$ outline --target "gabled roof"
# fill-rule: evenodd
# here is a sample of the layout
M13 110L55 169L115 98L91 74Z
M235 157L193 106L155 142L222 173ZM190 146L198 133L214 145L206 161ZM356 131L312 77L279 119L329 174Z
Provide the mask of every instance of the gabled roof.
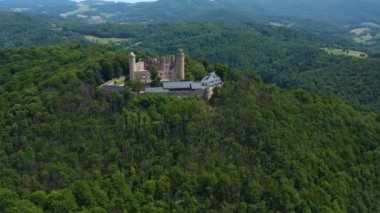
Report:
M145 88L145 93L166 93L170 92L170 91L161 87L148 87L150 88Z
M217 85L222 83L222 81L220 77L214 72L210 73L207 76L202 79L201 83L202 85L207 87Z
M202 83L196 82L195 83L191 83L191 89L196 90L201 89L205 89L206 87L201 84Z
M191 81L178 81L176 82L164 82L163 84L163 88L166 89L191 89L191 84L195 82Z

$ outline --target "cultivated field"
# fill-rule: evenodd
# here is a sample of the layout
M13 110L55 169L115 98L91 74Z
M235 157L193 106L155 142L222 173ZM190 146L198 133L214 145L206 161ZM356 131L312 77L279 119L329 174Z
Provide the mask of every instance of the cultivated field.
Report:
M354 28L356 29L352 29L351 32L350 30L351 34L358 35L362 35L362 34L367 32L371 30L370 28Z
M322 49L331 54L338 55L342 55L354 57L361 58L366 58L369 56L365 53L360 51L351 50L347 50L331 48L322 48Z
M378 39L377 34L379 34L380 32L380 25L376 23L370 22L364 22L359 27L357 26L354 28L350 30L350 32L352 36L352 38L355 42L367 45L372 45L377 42L376 40Z
M369 34L359 36L354 38L354 41L358 43L364 43L364 44L369 42L373 40L373 36L372 35L368 33Z
M70 16L80 15L87 12L94 12L97 10L95 9L90 8L90 6L83 3L79 3L78 6L79 7L75 10L64 13L61 13L60 15L65 18L69 17Z

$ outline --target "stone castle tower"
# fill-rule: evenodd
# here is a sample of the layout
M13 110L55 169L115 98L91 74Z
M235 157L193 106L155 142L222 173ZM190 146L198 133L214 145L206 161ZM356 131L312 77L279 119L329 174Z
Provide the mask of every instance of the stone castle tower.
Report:
M136 56L132 51L129 56L129 72L130 80L133 80L131 81L135 80L135 78L134 74L136 70Z
M176 68L177 72L179 75L180 80L185 80L185 54L183 49L179 49L176 55Z
M136 62L136 55L132 52L130 53L129 58L129 75L131 80L138 80L146 83L150 82L150 71L153 66L157 68L162 81L178 81L185 80L185 54L183 49L179 49L175 55L171 57L164 57L161 59L155 59L148 61L140 61Z

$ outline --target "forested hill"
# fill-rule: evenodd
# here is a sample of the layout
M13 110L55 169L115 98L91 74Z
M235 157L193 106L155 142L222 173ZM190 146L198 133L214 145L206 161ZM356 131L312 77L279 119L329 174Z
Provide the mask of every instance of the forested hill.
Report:
M62 19L47 16L43 15L40 16L36 15L29 15L20 13L16 13L0 12L0 48L9 47L7 48L15 47L19 47L35 45L44 45L61 43L68 42L84 42L83 36L66 30L64 29L68 26L72 26L74 24Z
M0 3L0 10L4 11L23 12L42 14L54 15L58 15L63 12L68 11L75 10L77 7L77 3L73 1L69 0L1 0Z
M227 23L194 23L190 24L168 24L146 25L125 24L121 25L91 25L70 29L84 35L92 35L102 38L120 37L129 39L127 43L123 45L111 44L116 48L144 51L155 54L165 54L174 52L177 47L185 48L186 52L196 59L205 59L213 63L220 63L227 64L236 69L256 69L266 82L278 84L282 87L293 88L303 88L327 96L341 99L356 105L366 106L374 110L380 111L380 59L374 54L368 51L369 58L361 57L355 57L329 54L321 48L331 47L339 49L338 53L355 50L367 51L364 46L355 44L346 39L280 27L248 23L235 24Z
M301 18L305 18L345 24L356 24L369 21L380 22L380 16L378 11L380 10L380 2L376 0L316 0L318 1L310 0L289 0L285 1L271 0L219 0L221 1L229 3L243 9L245 11L249 11L253 9L259 13L268 16L274 16L283 15Z
M217 91L210 103L197 99L179 99L157 96L143 96L135 98L127 86L124 93L108 93L96 88L100 83L112 77L127 72L127 54L93 46L66 45L40 48L9 49L0 51L0 79L7 79L0 84L0 212L55 212L59 211L126 212L262 212L271 211L292 212L380 212L380 172L380 116L374 113L357 110L347 104L308 93L302 90L284 90L272 85L265 85L254 72L230 72L223 66L203 65L195 61L191 62L208 70L221 69L227 72L225 86Z
M95 43L126 51L133 51L146 52L152 54L171 54L178 48L184 48L188 54L197 59L204 59L213 63L227 64L236 69L256 69L265 82L275 83L282 87L293 88L303 88L321 95L342 99L353 104L367 107L380 112L380 82L380 61L377 53L369 51L367 46L354 43L347 39L283 27L249 23L228 23L218 22L214 23L160 24L115 24L87 25L44 16L35 16L11 13L0 13L0 26L2 30L0 34L0 47L15 47L35 45L43 45L70 42L81 43ZM354 50L361 50L368 54L369 58L330 55L322 49L328 47L337 48L341 53Z
M320 0L316 1L310 0L289 0L285 1L271 0L175 0L160 0L135 4L124 3L120 2L94 1L89 0L78 3L68 0L2 0L0 3L0 10L11 11L20 11L28 13L35 13L55 15L93 23L106 22L148 22L152 23L163 22L181 22L198 21L223 20L229 21L244 20L267 20L274 17L283 16L324 21L345 25L350 24L360 24L364 22L380 22L380 3L376 0Z

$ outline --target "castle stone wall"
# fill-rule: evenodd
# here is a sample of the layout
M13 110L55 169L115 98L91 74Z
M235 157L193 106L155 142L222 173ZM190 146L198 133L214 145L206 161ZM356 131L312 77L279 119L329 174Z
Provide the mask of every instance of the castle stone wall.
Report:
M163 81L176 81L185 79L185 66L184 53L182 49L180 49L175 56L163 57L159 59L154 59L147 61L143 61L135 62L136 59L133 53L130 54L130 65L134 60L134 65L129 67L133 67L133 72L130 72L131 79L135 80L139 80L143 82L150 82L150 73L145 71L150 71L154 67L156 67L162 82Z
M143 61L139 61L141 62L137 62L135 66L135 71L139 71L148 70L146 69L145 68L145 62Z

